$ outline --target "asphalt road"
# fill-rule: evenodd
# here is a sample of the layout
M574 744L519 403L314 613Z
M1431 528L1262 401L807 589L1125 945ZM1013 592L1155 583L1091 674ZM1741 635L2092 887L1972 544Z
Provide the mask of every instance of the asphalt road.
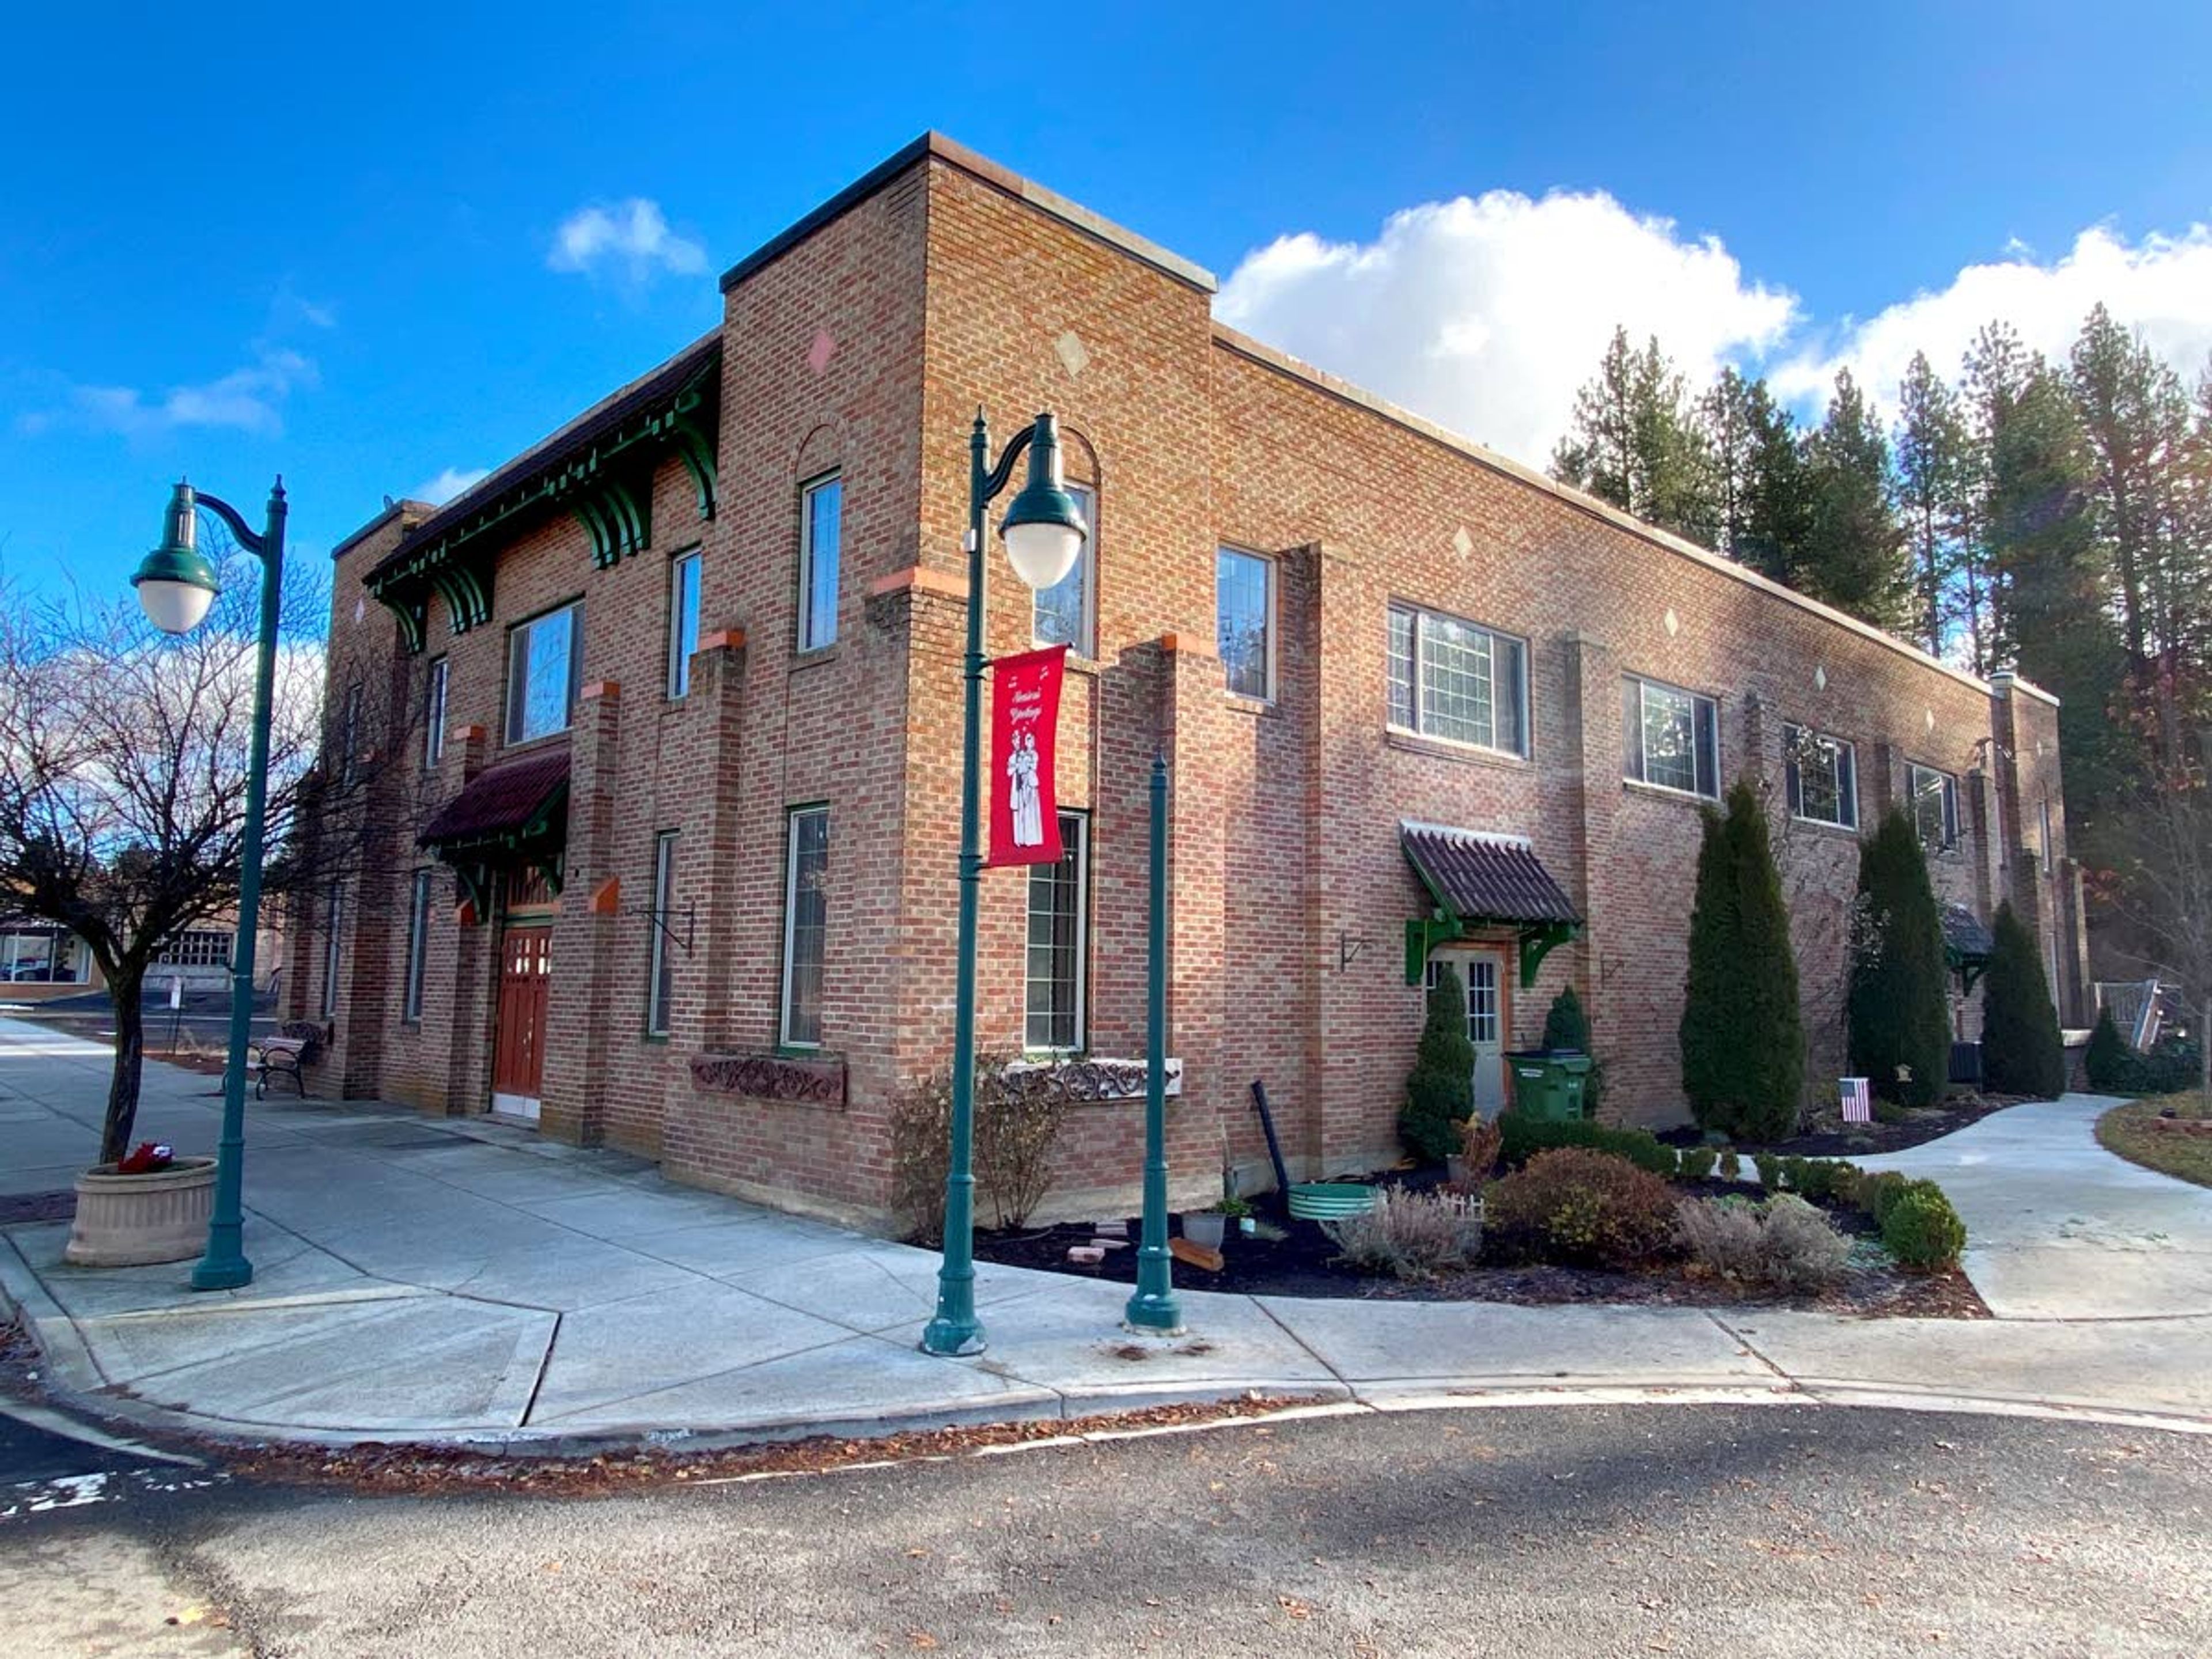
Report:
M11 1655L617 1656L916 1654L1367 1656L1510 1654L1519 1659L1643 1654L2197 1656L2212 1651L2212 1438L2016 1419L1826 1408L1637 1407L1441 1413L1297 1423L593 1499L500 1496L377 1498L233 1483L186 1492L125 1484L113 1499L0 1522L0 1651Z

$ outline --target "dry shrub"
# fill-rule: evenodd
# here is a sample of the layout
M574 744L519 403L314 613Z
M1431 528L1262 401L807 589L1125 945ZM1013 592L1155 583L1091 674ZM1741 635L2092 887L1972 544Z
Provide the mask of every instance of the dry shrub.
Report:
M1675 1196L1668 1182L1621 1158L1589 1149L1570 1147L1540 1152L1518 1171L1492 1183L1486 1192L1486 1220L1494 1248L1503 1258L1610 1267L1626 1267L1656 1256L1668 1246L1674 1237Z
M1793 1195L1782 1193L1761 1206L1743 1199L1690 1200L1676 1210L1676 1241L1689 1253L1695 1267L1713 1276L1790 1291L1808 1291L1830 1282L1841 1273L1849 1253L1849 1242L1816 1207Z
M1504 1133L1502 1123L1497 1119L1485 1120L1479 1114L1469 1117L1460 1126L1461 1155L1465 1166L1467 1181L1479 1188L1494 1170L1502 1148Z
M1052 1158L1065 1120L1068 1095L1056 1072L1048 1066L1015 1066L1012 1056L988 1053L977 1055L975 1070L973 1157L977 1188L990 1200L999 1228L1023 1226L1048 1191L1056 1175ZM951 1072L948 1066L923 1077L896 1103L890 1121L893 1207L907 1240L928 1245L941 1243L951 1139Z
M1449 1190L1415 1192L1386 1187L1377 1189L1374 1207L1364 1214L1323 1223L1323 1230L1339 1249L1342 1261L1364 1271L1389 1273L1401 1279L1425 1279L1444 1269L1469 1265L1480 1252L1484 1212L1480 1200Z
M895 1104L890 1120L891 1205L904 1239L917 1244L935 1246L942 1243L951 1135L950 1069L937 1072L917 1081Z

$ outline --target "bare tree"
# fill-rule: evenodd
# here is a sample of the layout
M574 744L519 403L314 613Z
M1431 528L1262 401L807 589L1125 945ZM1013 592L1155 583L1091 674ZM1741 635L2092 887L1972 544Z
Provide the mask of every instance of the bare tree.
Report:
M167 944L188 928L234 915L240 895L257 629L258 566L234 556L224 572L224 590L198 630L174 639L152 629L131 594L42 600L0 583L0 901L80 938L103 973L115 1018L114 1060L100 1148L101 1163L128 1152L139 1100L143 1045L142 999L147 971ZM372 835L372 775L378 750L392 753L407 713L404 697L348 695L341 709L323 709L323 647L312 633L281 642L272 711L266 806L264 893L275 906L334 874L334 861L358 861ZM290 626L319 629L329 614L326 575L301 561L287 577L284 611ZM319 818L314 836L300 834L311 815Z

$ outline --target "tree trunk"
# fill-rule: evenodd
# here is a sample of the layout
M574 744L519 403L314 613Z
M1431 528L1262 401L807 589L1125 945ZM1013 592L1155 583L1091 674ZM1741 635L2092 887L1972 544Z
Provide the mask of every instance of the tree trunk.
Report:
M108 988L116 1022L113 1065L100 1159L103 1164L118 1161L129 1152L140 1097L143 1050L143 969L125 969L109 979Z

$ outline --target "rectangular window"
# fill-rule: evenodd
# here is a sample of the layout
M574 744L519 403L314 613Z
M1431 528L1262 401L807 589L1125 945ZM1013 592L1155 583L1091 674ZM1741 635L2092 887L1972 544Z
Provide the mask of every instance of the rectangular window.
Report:
M1919 839L1926 848L1937 851L1951 849L1957 845L1960 836L1956 778L1948 773L1915 763L1907 763L1906 775L1911 808Z
M90 952L76 937L57 929L37 929L0 936L0 978L9 982L44 983L82 983L89 979Z
M1038 646L1066 644L1076 656L1095 655L1093 639L1095 609L1094 580L1097 529L1095 492L1083 486L1068 485L1066 491L1076 500L1087 528L1075 564L1057 585L1036 593L1032 638Z
M342 786L349 787L357 780L364 697L364 687L357 682L349 685L344 699L342 725Z
M1525 642L1447 616L1401 605L1392 605L1389 614L1389 723L1409 732L1519 756L1527 755Z
M665 1036L668 1031L672 996L674 964L671 930L673 927L674 865L678 831L665 831L656 836L647 1027L647 1035Z
M515 627L510 631L506 729L507 744L524 742L568 728L580 685L582 652L580 601Z
M424 704L424 735L423 757L425 769L434 769L440 764L445 748L449 669L448 659L442 656L432 659L428 666Z
M415 871L411 882L403 988L403 1020L409 1024L420 1024L422 1014L428 933L433 872L428 868Z
M228 969L231 963L234 936L231 933L210 929L192 929L172 939L158 953L155 961L158 966Z
M1784 742L1788 803L1792 814L1809 821L1855 829L1857 823L1855 754L1852 744L1794 725L1784 726Z
M1235 695L1261 700L1273 696L1273 638L1275 562L1268 558L1223 547L1217 553L1217 649L1224 666L1226 688Z
M836 635L842 521L842 477L832 475L805 485L802 500L802 544L800 567L799 650L808 651L824 647L834 642Z
M2054 847L2051 803L2047 795L2041 799L2039 805L2041 839L2039 855L2042 872L2046 875L2052 872L2054 862Z
M819 1047L823 1029L823 988L827 909L826 885L829 853L829 808L811 807L793 811L789 816L781 1040L787 1047Z
M343 883L334 880L328 887L326 897L326 934L323 968L325 982L322 989L321 1012L325 1019L336 1016L338 1000L337 982L342 957L342 933L343 922Z
M1633 781L1711 799L1719 798L1716 700L1632 675L1624 679L1624 775Z
M1084 1011L1087 974L1087 817L1078 813L1060 813L1059 821L1064 854L1057 864L1030 866L1028 906L1025 1048L1034 1051L1076 1052L1085 1045Z
M701 555L696 550L675 558L672 567L668 655L666 682L667 695L672 701L688 696L690 680L690 659L697 648L700 614Z

